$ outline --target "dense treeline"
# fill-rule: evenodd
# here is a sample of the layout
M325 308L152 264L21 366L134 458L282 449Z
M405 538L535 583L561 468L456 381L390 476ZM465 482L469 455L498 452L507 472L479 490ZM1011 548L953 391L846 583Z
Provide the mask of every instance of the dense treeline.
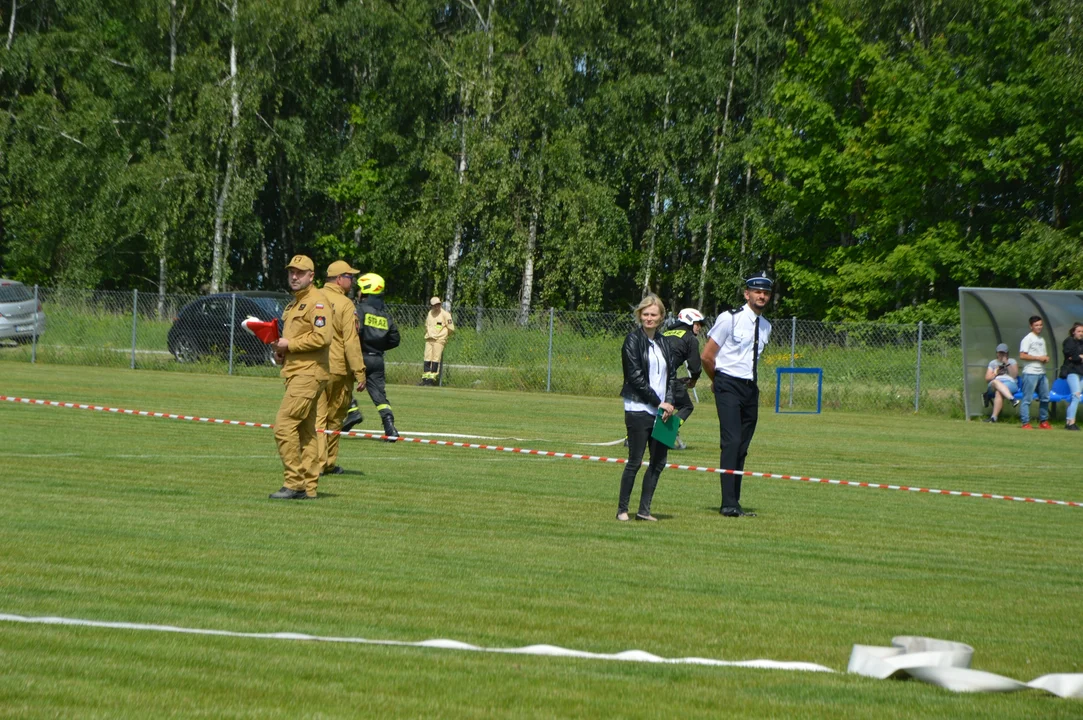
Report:
M708 311L730 303L743 275L764 268L778 276L775 313L812 318L951 319L958 285L1083 287L1083 53L1081 0L831 0L814 6L795 0L367 0L13 0L0 13L0 273L30 282L155 291L279 287L285 258L304 251L321 263L341 256L389 277L392 298L415 303L436 292L461 305L623 310L649 287L675 306L698 304Z

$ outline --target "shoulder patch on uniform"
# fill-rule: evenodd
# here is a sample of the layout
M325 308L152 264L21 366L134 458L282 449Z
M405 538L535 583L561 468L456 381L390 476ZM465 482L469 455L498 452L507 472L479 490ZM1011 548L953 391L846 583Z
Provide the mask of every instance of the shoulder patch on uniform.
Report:
M314 323L315 327L323 328L326 324L326 320L324 316L316 316Z
M301 303L298 309L300 310L304 310L306 307L306 303Z
M732 315L734 315L739 314L742 310L742 308L733 308L735 309L730 309L728 312Z

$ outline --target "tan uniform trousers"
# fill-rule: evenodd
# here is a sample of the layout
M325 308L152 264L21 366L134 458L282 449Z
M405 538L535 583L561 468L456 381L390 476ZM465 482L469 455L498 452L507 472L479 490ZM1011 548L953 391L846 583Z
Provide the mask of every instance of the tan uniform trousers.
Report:
M327 383L305 375L296 375L286 379L286 390L276 418L274 434L284 469L284 487L294 491L301 491L314 497L321 467L316 430L317 401Z
M331 375L331 379L318 399L316 423L317 431L326 430L336 431L340 429L347 414L351 396L352 384L350 375ZM321 472L331 470L337 463L340 436L318 432L317 437Z
M425 340L424 362L431 362L440 363L444 349L447 343L447 338L438 340Z

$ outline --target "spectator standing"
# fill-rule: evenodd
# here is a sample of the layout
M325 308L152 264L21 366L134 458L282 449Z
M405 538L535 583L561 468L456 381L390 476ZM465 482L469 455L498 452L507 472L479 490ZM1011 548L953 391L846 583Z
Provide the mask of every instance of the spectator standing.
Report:
M329 351L329 366L330 378L319 400L317 412L317 439L320 446L321 474L339 474L344 471L337 463L340 436L336 433L329 435L322 430L339 431L343 424L352 396L353 385L357 383L359 392L365 385L365 369L356 324L356 308L347 295L353 284L354 277L361 274L344 261L340 260L330 264L327 269L327 279L323 291L331 305L331 323L333 331L333 339Z
M1066 414L1066 429L1072 431L1078 431L1079 429L1076 423L1076 415L1081 398L1081 389L1083 389L1083 323L1075 322L1072 327L1069 335L1062 344L1064 359L1060 374L1068 383L1071 395Z
M1041 336L1044 325L1041 316L1031 316L1028 321L1031 331L1021 340L1019 358L1027 363L1022 370L1022 400L1019 413L1023 429L1029 430L1033 428L1030 422L1030 403L1033 395L1037 393L1039 400L1039 429L1052 429L1048 421L1049 407L1049 384L1045 372L1045 366L1049 360L1045 341Z
M289 285L294 297L284 310L282 335L275 345L276 355L282 368L279 375L285 379L285 393L275 420L274 434L284 469L284 483L282 488L268 497L274 499L314 499L320 470L319 449L316 438L316 419L318 400L329 379L329 349L334 334L329 320L331 307L324 293L312 286L315 264L305 255L296 255L287 266Z
M662 301L655 295L649 294L641 300L634 313L638 326L627 335L622 347L622 365L624 382L621 393L623 399L629 456L621 477L620 493L616 520L629 521L628 509L630 498L645 450L649 447L650 461L642 483L639 507L636 516L638 520L653 521L657 519L650 512L653 497L660 475L666 464L668 447L651 436L659 412L666 421L674 413L673 396L676 366L668 344L660 335L659 331L665 311Z
M386 395L384 353L398 346L400 342L400 335L383 299L385 283L382 277L374 273L368 273L358 278L358 292L363 296L357 306L357 314L360 327L360 337L366 373L366 389L382 420L386 440L393 443L400 436L394 425L394 416Z
M443 308L439 297L433 296L430 300L430 311L426 314L425 323L425 340L424 363L422 378L420 385L427 386L435 386L439 377L442 354L449 338L455 331L454 323L449 311Z
M694 388L702 371L702 367L698 337L704 324L704 316L695 308L685 308L678 313L677 325L663 334L670 348L674 365L678 368L687 363L689 376L676 382L674 390L674 405L682 427L695 409L687 390ZM678 434L675 449L685 450L686 445Z
M720 468L724 470L743 470L749 446L757 425L759 396L758 381L758 361L771 335L771 323L761 316L772 293L773 282L764 274L746 279L745 306L719 314L708 335L708 340L701 356L704 370L712 380L720 431ZM723 472L720 476L722 496L721 514L726 517L753 517L755 513L744 511L740 504L742 476Z
M1016 360L1009 357L1009 349L1007 344L1001 343L996 346L996 359L989 362L986 373L985 378L988 383L987 392L985 396L986 404L991 400L993 406L992 415L983 421L993 423L997 422L1005 400L1018 407L1019 401L1013 397L1018 390L1018 365Z

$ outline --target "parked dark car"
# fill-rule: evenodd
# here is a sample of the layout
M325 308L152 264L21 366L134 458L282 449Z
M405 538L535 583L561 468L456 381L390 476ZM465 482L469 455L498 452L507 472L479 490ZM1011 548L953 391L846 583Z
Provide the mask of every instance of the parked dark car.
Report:
M240 291L235 293L219 293L200 298L183 307L168 334L168 348L178 362L193 362L207 356L223 358L229 356L231 324L233 329L234 361L250 365L274 364L274 352L239 324L250 315L262 320L281 319L285 308L292 298L288 293L261 291ZM236 299L235 310L233 306L234 295Z

